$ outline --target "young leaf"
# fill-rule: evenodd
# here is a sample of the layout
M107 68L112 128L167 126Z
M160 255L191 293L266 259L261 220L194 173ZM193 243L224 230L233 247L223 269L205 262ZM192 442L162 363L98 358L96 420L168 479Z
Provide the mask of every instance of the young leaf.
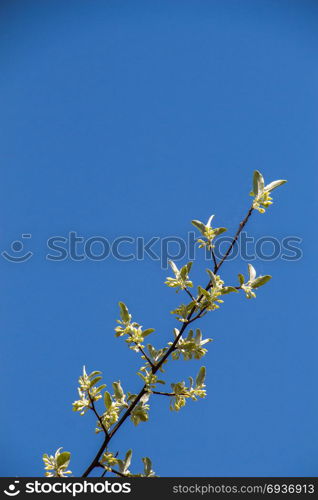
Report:
M169 260L169 263L171 268L175 275L177 275L179 273L179 269L178 268L172 260Z
M200 221L196 220L192 220L192 224L203 234L205 230L206 226Z
M206 374L206 369L203 365L200 369L196 378L196 386L201 386L204 382Z
M216 282L216 279L214 274L210 269L206 269L207 272L211 280L213 286L215 286Z
M110 408L112 404L112 400L111 396L109 392L105 391L104 396L104 402L106 409L109 409Z
M151 474L152 470L152 463L149 457L143 457L142 459L144 466L144 472L146 476L149 476Z
M258 196L264 189L264 179L260 172L256 170L254 171L253 182L253 191L255 196Z
M129 312L127 307L123 302L119 302L120 311L120 315L123 322L128 323L130 321L130 317Z
M208 220L207 224L206 225L207 227L211 227L211 223L214 217L214 215L211 215L209 219Z
M68 465L69 461L70 461L71 453L69 452L63 452L57 456L56 463L58 467L60 467L64 465Z
M266 276L260 276L253 281L251 283L252 288L257 288L264 285L266 283L273 277L269 275L264 275Z
M189 274L191 270L193 263L191 260L190 262L187 263L189 264L186 264L187 269L188 273Z
M265 190L269 192L270 192L281 185L282 185L288 181L286 180L277 180L272 182L266 186L265 185Z
M245 280L244 275L240 273L239 272L238 277L240 285L243 285Z
M154 328L150 328L145 330L142 332L143 339L144 338L156 330L152 329Z
M226 231L227 231L227 229L223 227L218 228L214 229L214 235L217 236L218 236Z
M114 393L116 400L119 400L123 398L124 394L123 390L119 381L117 382L113 382Z
M254 267L250 264L248 264L249 281L253 281L255 279L256 275L256 271Z
M125 456L124 463L124 470L127 471L131 463L132 455L132 450L130 450L132 449L128 450Z
M90 387L92 387L97 384L97 381L98 383L101 379L102 381L102 377L100 376L95 377L93 380L90 381Z

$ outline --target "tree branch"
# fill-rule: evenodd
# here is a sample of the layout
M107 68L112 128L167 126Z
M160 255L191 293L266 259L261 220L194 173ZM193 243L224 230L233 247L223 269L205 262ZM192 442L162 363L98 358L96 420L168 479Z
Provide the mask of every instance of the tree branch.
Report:
M109 435L107 430L104 425L101 417L98 413L95 407L94 401L93 400L89 392L88 390L87 392L91 406L91 408L98 420L101 426L101 427L107 437Z
M89 466L83 474L82 477L87 477L94 468L99 466L99 459L107 447L110 441L130 415L135 407L147 391L147 387L145 384L139 393L129 407L110 432L106 436L95 457ZM189 313L178 334L169 348L156 365L151 365L151 371L154 375L161 367L175 349L179 340L189 324L191 323L191 319L198 306L194 305ZM236 233L224 256L215 267L215 273L217 272L226 260L236 243L241 232L248 221L254 209L253 209L252 205L247 214L240 224ZM206 308L203 308L197 316L192 320L199 319ZM205 290L209 290L212 286L211 282L210 280ZM198 304L202 299L202 295L196 301Z

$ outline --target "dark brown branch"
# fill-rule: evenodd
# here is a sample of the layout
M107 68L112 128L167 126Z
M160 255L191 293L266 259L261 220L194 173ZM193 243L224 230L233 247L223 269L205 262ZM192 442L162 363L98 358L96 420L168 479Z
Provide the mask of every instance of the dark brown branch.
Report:
M248 221L253 211L253 206L251 206L246 216L239 225L238 229L230 245L229 246L227 251L223 257L217 265L215 269L215 273L219 270L223 263L227 258L231 252L234 246L237 241L240 234L243 229Z
M189 288L186 288L184 289L187 294L188 294L192 301L196 302L196 300L194 296L192 294L188 289Z
M160 392L158 391L151 391L153 394L166 396L173 397L175 396L175 393Z
M138 346L139 350L142 354L146 360L152 368L155 366L147 355L144 351L140 346Z
M98 464L97 466L102 467L104 470L105 468L104 472L101 477L102 477L109 471L121 477L129 477L131 476L121 473L121 472L114 469L110 467L106 466L108 468L106 469L103 464L99 463Z
M214 273L216 272L217 268L217 263L215 254L213 249L212 247L211 252L214 264Z
M173 397L178 396L187 396L187 393L180 393L176 394L172 392L172 393L156 391L151 391L151 393L158 395Z
M101 427L107 437L109 435L107 430L103 423L102 418L98 413L95 407L94 401L93 400L89 392L88 390L87 392L91 406L91 408L98 420L101 426Z

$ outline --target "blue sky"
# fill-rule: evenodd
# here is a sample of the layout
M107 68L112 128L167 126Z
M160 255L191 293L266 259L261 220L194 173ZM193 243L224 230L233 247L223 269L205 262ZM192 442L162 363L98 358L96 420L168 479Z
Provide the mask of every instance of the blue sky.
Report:
M169 312L182 299L163 285L167 273L156 260L120 261L110 257L102 261L47 261L46 239L56 235L66 237L71 230L87 239L98 234L111 241L120 236L186 237L193 217L204 221L215 212L217 225L228 227L231 235L248 209L252 172L257 167L268 181L286 177L290 183L274 192L274 204L265 215L254 214L247 229L250 236L301 237L302 259L291 261L281 259L252 262L260 274L273 274L273 280L258 292L257 301L229 295L220 309L205 317L200 324L205 336L214 338L206 357L208 398L190 403L179 414L169 412L167 399L153 399L149 422L136 428L129 421L114 440L112 451L134 449L133 471L141 470L140 457L149 455L159 476L316 476L318 461L317 347L316 256L317 237L313 221L317 209L314 187L317 182L317 91L318 7L315 1L123 1L31 1L3 1L0 8L1 70L0 74L1 250L17 256L31 250L34 255L24 263L13 263L1 256L1 378L2 382L1 443L1 476L42 476L42 452L53 453L60 445L72 452L71 470L79 476L97 451L101 437L93 434L95 419L90 415L82 417L70 411L83 363L90 370L102 370L107 384L120 379L125 389L134 392L140 388L138 356L113 335L119 299L127 303L137 322L156 329L152 342L159 348L169 340L176 324ZM177 381L197 372L201 362L178 362L167 368L167 382ZM233 284L238 272L245 272L246 263L238 259L223 266L223 277ZM205 264L199 255L192 274L197 285L206 283ZM12 242L19 240L25 244L20 252L9 249Z

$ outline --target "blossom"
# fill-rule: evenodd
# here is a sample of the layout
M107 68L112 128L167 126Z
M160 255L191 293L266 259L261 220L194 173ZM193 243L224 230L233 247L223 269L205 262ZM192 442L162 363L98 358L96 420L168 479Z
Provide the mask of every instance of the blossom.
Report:
M274 189L287 182L286 180L276 180L265 186L264 183L264 179L262 175L259 171L255 170L253 180L253 189L249 194L254 197L253 204L253 208L257 210L261 213L265 213L265 208L268 208L273 202L270 194Z
M192 220L192 224L200 231L205 240L199 239L198 240L199 244L200 242L199 248L205 247L205 246L210 250L214 249L213 241L215 237L221 234L226 231L226 228L222 227L213 229L211 226L211 223L215 215L211 215L206 224L205 224L198 220Z
M245 284L244 280L245 281L243 274L239 274L240 288L243 289L248 299L253 298L257 297L256 296L255 292L253 290L259 287L264 285L266 283L271 279L271 276L269 275L262 276L256 277L256 271L254 267L250 264L248 264L248 272L249 278L247 282Z

